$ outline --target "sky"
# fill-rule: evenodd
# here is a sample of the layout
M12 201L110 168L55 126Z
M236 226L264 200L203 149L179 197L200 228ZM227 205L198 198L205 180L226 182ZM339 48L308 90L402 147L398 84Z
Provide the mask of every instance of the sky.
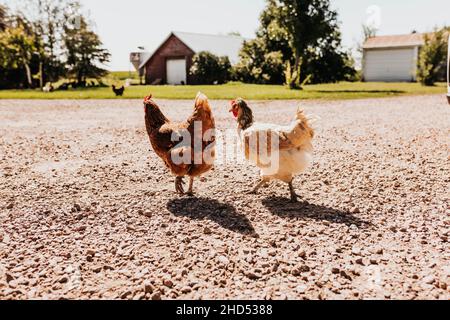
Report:
M132 69L129 59L129 52L137 50L137 46L144 46L149 51L156 49L171 31L181 31L214 34L224 34L234 31L240 32L244 37L250 38L254 37L259 24L258 18L265 5L265 0L142 0L81 0L85 10L94 22L96 30L100 35L105 47L110 50L112 57L111 61L107 67L111 70L127 71ZM398 34L409 33L414 30L421 32L430 31L435 26L450 25L450 0L331 0L332 7L338 11L344 46L348 48L355 47L362 37L362 24L368 21L379 25L379 35ZM0 0L16 3L22 0Z

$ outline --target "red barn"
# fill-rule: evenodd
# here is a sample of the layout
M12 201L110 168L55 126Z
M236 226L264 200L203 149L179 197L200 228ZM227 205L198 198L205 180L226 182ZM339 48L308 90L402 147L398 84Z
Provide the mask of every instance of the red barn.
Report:
M131 53L130 59L136 69L140 71L141 75L145 76L145 84L171 84L175 85L184 84L195 84L195 78L191 76L189 71L191 67L193 56L197 53L203 51L208 51L218 56L227 56L232 64L236 64L239 59L239 52L245 39L239 36L231 35L215 35L199 34L180 32L172 32L160 46L152 53L147 52Z

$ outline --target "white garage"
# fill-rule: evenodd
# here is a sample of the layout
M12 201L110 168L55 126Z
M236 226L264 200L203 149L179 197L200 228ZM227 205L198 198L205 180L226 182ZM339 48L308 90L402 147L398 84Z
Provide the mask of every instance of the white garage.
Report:
M363 57L363 71L364 81L373 82L407 82L416 81L417 66L420 47L424 44L423 34L409 34L411 35L387 36L382 36L370 38L366 41L363 47L364 52Z

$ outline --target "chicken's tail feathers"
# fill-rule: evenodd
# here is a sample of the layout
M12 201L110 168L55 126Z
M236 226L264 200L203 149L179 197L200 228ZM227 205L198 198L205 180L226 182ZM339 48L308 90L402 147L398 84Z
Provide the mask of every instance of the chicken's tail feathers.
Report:
M206 95L201 92L198 92L198 93L195 100L195 108L205 108L210 109L209 101Z
M321 118L319 116L312 114L310 114L306 115L304 111L301 107L298 107L296 114L296 119L298 120L307 122L309 125L313 126L319 122L320 122Z
M299 106L297 109L296 114L296 118L297 120L301 120L305 118L304 110Z
M315 115L308 114L308 116L300 106L297 110L296 116L296 120L297 124L298 125L304 130L309 133L308 135L311 139L315 137L315 133L318 127L317 124L320 120L320 117L319 117Z

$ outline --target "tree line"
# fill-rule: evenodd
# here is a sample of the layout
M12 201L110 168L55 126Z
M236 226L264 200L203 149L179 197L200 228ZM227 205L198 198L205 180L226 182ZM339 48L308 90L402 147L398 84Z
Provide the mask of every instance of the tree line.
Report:
M226 75L231 80L262 84L285 84L292 88L300 89L304 83L323 83L357 80L357 74L350 52L344 50L342 46L342 38L339 25L337 12L331 9L330 0L267 0L267 5L260 17L260 25L255 39L245 42L241 50L239 63L230 69L227 75L221 70L220 75ZM199 75L202 80L205 69L200 62L215 59L213 55L203 52L194 57L193 66L191 71L192 75ZM224 61L221 57L220 69L224 68ZM218 82L226 81L222 78Z
M73 86L85 86L88 78L100 78L108 72L101 66L109 61L110 53L105 49L99 37L93 29L92 22L83 14L80 2L72 0L23 0L19 9L14 12L5 6L0 5L0 88L29 88L42 87L49 82L56 82L63 77L73 79Z
M260 25L255 39L244 42L237 65L232 66L227 57L218 57L208 52L201 52L195 55L190 73L195 76L200 84L224 83L230 81L237 81L260 84L284 84L294 89L301 89L305 83L329 83L341 81L356 81L362 78L355 68L355 63L350 52L343 49L337 12L331 9L330 0L267 0L267 4L260 17ZM106 50L88 17L84 15L80 3L76 0L22 0L20 8L14 12L5 6L0 5L0 88L31 88L42 87L49 82L56 82L62 78L72 80L72 86L82 87L86 85L89 78L102 78L107 72L102 66L110 60L110 53ZM444 78L446 67L447 38L450 28L441 28L425 36L425 44L421 49L418 65L418 80L425 85L432 85ZM377 31L363 25L364 39L375 36Z
M201 52L194 56L191 74L195 76L201 84L222 83L229 81L237 81L260 84L284 84L293 89L301 89L304 84L331 83L341 81L352 81L363 80L361 74L357 72L352 55L342 47L342 41L337 12L331 9L329 0L267 0L267 5L260 17L260 26L258 30L256 39L245 42L240 52L240 62L232 67L227 57L218 57L208 52ZM433 85L437 82L445 79L447 61L447 42L450 28L446 27L440 29L436 28L432 33L424 35L424 45L421 49L418 64L417 75L420 82L424 85ZM364 41L371 37L376 36L377 29L369 25L362 25ZM361 56L363 53L362 44L357 48Z

